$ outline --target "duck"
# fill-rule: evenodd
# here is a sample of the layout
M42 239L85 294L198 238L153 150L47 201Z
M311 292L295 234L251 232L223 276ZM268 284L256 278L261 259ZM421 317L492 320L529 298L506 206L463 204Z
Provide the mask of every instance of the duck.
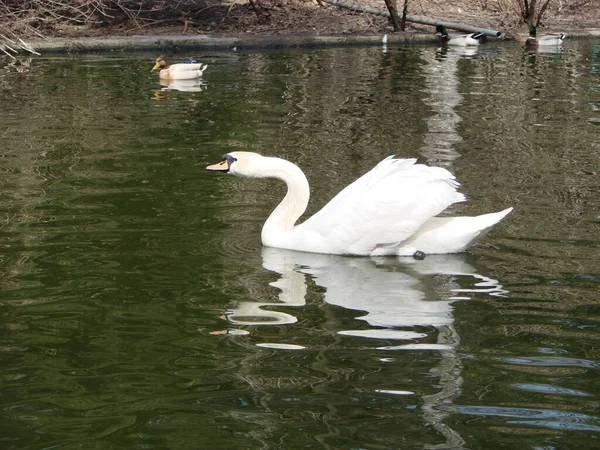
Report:
M550 46L557 46L562 44L566 36L564 33L560 33L537 36L537 28L533 25L529 25L529 36L526 41L526 45L529 47Z
M476 46L480 45L479 39L483 37L484 33L474 33L450 37L445 26L443 25L436 25L436 34L440 33L443 44L454 46Z
M157 59L151 71L153 71L160 68L159 77L162 79L177 80L192 79L201 77L204 71L207 67L207 64L203 63L188 63L170 64L165 56L161 55Z
M457 191L459 184L451 173L444 168L418 164L415 158L397 158L393 155L386 158L369 171L343 189L320 210L300 224L295 224L308 206L310 195L309 183L303 171L295 164L285 159L261 155L253 152L235 151L223 155L220 162L207 166L207 170L243 177L281 179L287 186L287 193L262 226L261 239L263 246L315 253L364 256L382 256L386 255L407 256L422 259L428 254L461 253L482 239L490 229L512 211L512 207L499 212L467 217L437 217L451 205L466 200L465 196Z
M521 33L520 30L513 29L509 29L504 35L504 39L512 39L516 42L521 44L525 44L529 38L529 36L530 35Z

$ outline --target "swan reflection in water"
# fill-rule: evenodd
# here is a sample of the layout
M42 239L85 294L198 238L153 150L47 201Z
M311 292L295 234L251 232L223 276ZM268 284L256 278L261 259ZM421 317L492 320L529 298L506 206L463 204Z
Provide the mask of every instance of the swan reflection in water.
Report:
M285 307L299 307L304 305L307 292L307 275L318 286L325 288L324 299L326 303L366 313L357 319L365 321L374 328L366 330L339 330L338 334L348 334L374 338L411 339L425 336L421 333L399 330L399 327L431 326L438 327L453 324L452 305L453 301L469 299L466 295L470 293L484 293L495 296L503 296L506 292L496 280L475 273L475 269L468 261L469 255L430 255L423 261L410 258L378 257L350 257L300 252L264 247L262 251L263 267L280 275L280 279L269 284L280 290L278 301L266 302L242 301L226 314L228 321L235 325L271 325L292 324L298 321L292 310L284 312L263 309L270 306ZM469 288L459 287L458 280Z
M497 280L478 274L469 260L470 254L430 255L424 260L389 257L349 257L299 252L264 247L262 251L263 267L279 275L279 279L269 284L280 290L278 301L264 302L241 301L225 315L233 326L294 324L298 319L293 308L303 306L311 282L325 289L323 295L326 303L361 312L357 319L367 322L372 328L358 326L354 329L336 330L337 334L379 340L396 341L400 344L374 347L382 352L381 362L388 361L389 351L425 350L439 352L440 357L429 372L438 379L435 393L421 395L423 419L446 439L447 448L461 448L466 441L445 420L451 412L448 407L462 390L462 360L456 349L461 340L454 326L452 302L470 299L469 295L480 294L503 297L507 293ZM372 390L380 395L403 396L417 394L408 390L398 390L396 386L373 386ZM265 348L293 351L305 347L297 345L264 342L255 345ZM419 342L428 333L436 333L436 342ZM249 381L252 370L250 365L244 369L244 380ZM232 334L248 334L248 330L231 330ZM275 311L262 308L274 306L287 311ZM427 327L426 332L414 331L414 327Z

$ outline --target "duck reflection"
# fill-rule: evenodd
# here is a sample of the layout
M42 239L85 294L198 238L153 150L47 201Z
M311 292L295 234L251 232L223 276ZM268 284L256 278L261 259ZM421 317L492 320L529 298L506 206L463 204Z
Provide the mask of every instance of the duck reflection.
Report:
M459 56L465 57L474 56L478 55L479 51L479 47L454 47L450 49L450 52Z
M169 90L175 90L185 92L198 92L203 91L207 89L207 83L199 79L188 79L180 80L160 79L159 82L162 87L162 91Z
M526 53L530 55L543 54L558 54L563 53L563 49L562 45L557 45L555 46L545 46L529 48L526 48Z

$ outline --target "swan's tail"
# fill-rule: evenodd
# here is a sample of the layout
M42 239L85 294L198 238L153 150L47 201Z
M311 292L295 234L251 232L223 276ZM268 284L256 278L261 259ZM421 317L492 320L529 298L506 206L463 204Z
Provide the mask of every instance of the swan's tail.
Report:
M471 217L433 217L422 226L419 231L398 246L393 248L393 253L402 256L410 256L419 251L429 254L459 253L465 251L470 247L481 240L494 226L513 210L512 206L502 211ZM372 255L391 254L392 247L388 248L377 248Z
M513 206L506 209L498 212L481 215L475 217L479 223L482 227L480 231L485 233L486 232L506 216L513 211Z
M471 227L472 238L470 240L461 251L464 251L479 241L499 222L514 209L511 207L501 211L468 218L470 221L465 223L466 228Z

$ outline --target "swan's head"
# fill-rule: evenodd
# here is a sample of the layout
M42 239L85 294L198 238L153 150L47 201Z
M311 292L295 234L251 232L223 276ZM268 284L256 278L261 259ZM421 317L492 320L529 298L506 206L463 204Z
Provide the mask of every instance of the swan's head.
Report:
M268 158L256 153L239 151L241 152L231 152L223 155L220 163L210 165L206 167L207 170L224 172L229 174L247 177L261 178L270 176L268 172L269 166L269 161L274 158Z

